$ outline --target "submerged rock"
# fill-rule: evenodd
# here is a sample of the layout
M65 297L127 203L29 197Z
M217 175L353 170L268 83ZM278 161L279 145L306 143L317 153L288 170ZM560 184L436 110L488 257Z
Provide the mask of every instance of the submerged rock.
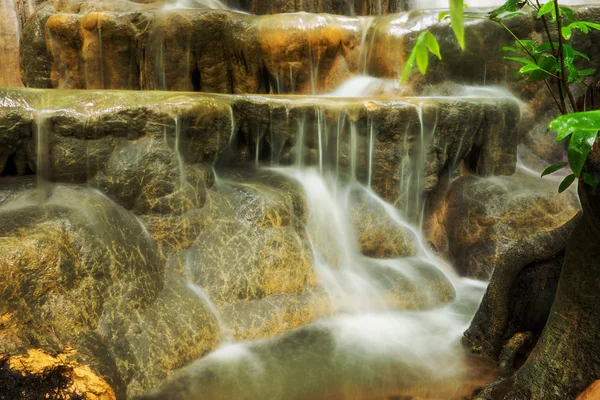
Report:
M238 300L252 300L275 294L300 293L306 288L317 284L312 265L312 253L300 228L302 219L302 193L289 181L279 178L280 185L274 187L259 183L260 179L254 182L222 184L209 193L210 202L206 207L207 223L206 228L185 253L185 271L191 280L205 289L218 305Z

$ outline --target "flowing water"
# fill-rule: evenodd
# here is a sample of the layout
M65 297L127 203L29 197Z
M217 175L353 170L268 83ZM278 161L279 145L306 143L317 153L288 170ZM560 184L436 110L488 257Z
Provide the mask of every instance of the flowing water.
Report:
M195 399L198 392L205 399L374 399L390 396L422 396L428 399L451 399L469 395L470 391L493 377L493 369L478 359L467 357L459 342L473 315L485 290L485 284L458 277L452 267L437 259L424 242L419 226L422 219L421 189L427 144L435 130L435 124L423 124L421 106L410 104L418 110L421 126L415 152L406 155L405 178L401 185L406 208L415 214L408 218L397 208L387 203L370 189L371 179L370 165L360 165L368 174L357 174L359 149L369 157L361 159L371 164L373 140L377 127L368 123L361 132L352 119L352 111L341 107L337 116L325 118L318 110L314 111L316 127L309 129L306 114L297 120L295 163L289 166L279 165L272 153L266 160L259 149L262 138L257 134L254 162L259 168L284 175L298 182L305 196L308 215L304 228L312 251L313 266L320 286L325 292L334 311L333 315L278 337L237 343L227 336L214 352L184 368L156 394L156 398ZM381 213L398 229L403 230L407 241L414 251L409 257L374 259L361 254L352 214L357 203ZM402 281L403 288L420 293L421 310L398 311L397 303L390 299L390 290ZM208 304L220 322L222 332L230 331L202 287L193 286L201 301ZM448 302L437 286L444 281L449 282L453 299ZM316 143L317 154L311 157L307 155L306 142ZM228 185L228 179L219 179L217 186ZM186 263L194 262L189 252ZM358 144L358 135L367 138ZM364 90L359 85L354 91Z
M285 123L296 127L294 161L285 165L278 162L280 156L259 150L266 138L255 132L254 164L259 169L282 175L296 182L304 193L308 216L303 227L312 253L312 263L319 287L326 293L333 315L278 337L261 340L236 343L218 308L205 289L193 282L188 265L195 261L189 252L185 262L190 288L215 317L219 325L221 344L214 352L183 369L176 377L191 376L184 385L165 386L156 398L196 399L183 393L202 393L202 399L374 399L398 395L424 396L429 399L447 399L458 398L493 376L493 369L477 360L466 356L458 341L467 327L485 290L485 284L458 277L452 267L437 259L423 241L421 227L424 207L422 196L426 153L436 129L435 120L424 121L424 103L397 103L416 111L419 125L412 150L403 154L400 190L402 210L387 203L372 190L374 143L379 127L371 121L358 125L352 108L332 97L315 100L340 105L326 114L317 104ZM398 230L403 231L407 246L414 249L409 256L390 258L370 258L361 253L354 222L356 206L382 214ZM36 115L37 158L39 190L48 190L52 176L52 156L49 152L51 136L46 119L52 112L45 99ZM174 176L178 187L187 187L182 141L186 133L181 116L175 116L165 127L163 140L171 148L177 172ZM419 307L403 311L395 297L403 295L402 290L419 294ZM353 85L353 91L344 88L344 95L362 95L373 84L381 84L372 78L360 77L359 82L366 81L367 85ZM220 179L218 164L216 186L228 185L228 179ZM232 130L236 122L230 107ZM440 291L446 281L447 289Z
M292 96L281 103L307 104L300 113L288 106L283 114L273 107L269 111L269 130L248 128L248 157L257 176L266 171L294 182L302 191L307 216L300 228L309 245L317 285L329 303L330 315L282 335L260 340L236 342L218 300L211 297L209 289L195 283L192 265L201 261L194 259L194 252L184 250L184 272L188 287L218 322L220 344L213 352L185 367L155 393L155 399L243 399L252 400L379 399L392 398L459 399L494 377L493 368L476 358L467 356L459 343L476 310L487 285L457 276L453 268L435 255L423 238L427 159L437 128L437 113L428 108L427 97L409 101L397 98L404 89L395 79L381 79L368 75L374 35L369 34L378 27L373 17L362 20L358 74L325 95L318 96L322 55L316 31L331 24L330 16L297 14L291 24L300 25L308 43L308 69L302 72L291 64L274 73L271 93L294 92L301 72L308 76L311 99ZM377 180L375 144L381 127L367 117L363 124L345 100L368 101L372 99L394 99L395 105L414 111L418 118L407 126L400 152L398 198L392 205L377 194L373 184ZM156 89L201 90L187 79L196 71L191 36L182 42L168 36L168 30L149 32L154 41L149 56L157 66ZM362 251L356 222L370 212L381 214L394 231L403 232L407 255L382 258L367 257ZM36 165L39 192L48 194L38 200L50 202L53 160L51 131L47 119L52 107L43 100L35 113ZM173 179L180 192L189 187L184 154L188 133L182 116L171 110L173 118L164 125L163 141L170 150L177 171ZM226 9L226 5L216 0L180 0L164 3L156 18L168 25L169 10L193 8ZM451 95L468 98L513 97L501 88L453 87ZM232 185L222 161L213 160L215 191ZM177 72L164 67L170 56L168 44L182 47L185 58ZM292 132L293 151L284 154L275 127ZM102 28L98 27L98 40L100 85L105 88ZM229 104L231 139L238 130L233 104ZM424 0L411 3L416 7L438 7L437 2ZM97 166L87 157L86 173L90 179ZM406 306L406 293L418 297L418 305ZM139 219L147 242L153 240L143 221ZM2 10L14 8L10 0L2 0ZM488 6L498 2L473 2L469 6ZM450 175L460 160L451 161ZM380 1L375 6L379 13L384 9ZM7 50L0 46L0 59ZM209 205L212 191L205 196ZM378 108L375 100L369 105Z

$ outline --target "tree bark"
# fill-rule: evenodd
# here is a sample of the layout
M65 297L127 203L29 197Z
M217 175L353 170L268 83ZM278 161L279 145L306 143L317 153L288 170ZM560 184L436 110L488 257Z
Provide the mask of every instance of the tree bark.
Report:
M545 327L540 338L525 364L511 377L487 387L476 397L477 399L512 400L528 399L537 400L561 400L574 399L592 383L600 377L600 187L595 188L580 182L578 189L583 211L581 218L567 243L565 259L554 303ZM597 142L586 164L586 171L600 178L600 149Z

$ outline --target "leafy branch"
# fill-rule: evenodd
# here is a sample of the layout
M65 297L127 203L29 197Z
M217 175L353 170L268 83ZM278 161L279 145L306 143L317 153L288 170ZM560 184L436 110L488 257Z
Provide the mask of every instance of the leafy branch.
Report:
M575 30L587 34L594 30L600 31L600 23L575 20L575 13L570 8L559 5L558 0L551 0L543 4L538 0L507 0L502 6L485 15L464 11L463 0L449 0L451 11L440 13L438 23L450 16L450 25L462 50L465 46L464 18L486 19L497 23L514 38L516 45L503 47L500 51L513 53L503 58L522 64L517 73L531 81L543 81L562 116L550 123L550 129L557 131L557 142L568 139L568 161L552 165L543 172L542 176L553 173L563 168L570 167L572 173L567 176L559 186L559 191L565 191L577 178L593 186L599 185L598 179L583 171L585 162L597 140L600 127L600 111L579 112L577 103L571 88L573 84L585 84L584 77L595 74L596 68L578 69L575 65L578 59L591 60L588 56L576 50L565 42L570 40ZM406 63L400 81L405 82L416 63L421 74L425 74L429 64L429 52L441 59L440 48L435 36L428 31L424 31L419 35ZM529 7L537 12L536 17L542 21L547 40L541 43L520 38L505 24L505 20L523 15L523 7ZM556 29L556 39L552 36L548 18ZM556 82L558 97L551 87L550 81Z

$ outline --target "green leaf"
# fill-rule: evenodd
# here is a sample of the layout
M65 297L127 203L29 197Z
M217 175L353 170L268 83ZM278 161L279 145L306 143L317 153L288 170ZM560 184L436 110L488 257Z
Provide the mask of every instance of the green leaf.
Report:
M580 21L581 24L583 24L588 27L596 30L600 30L600 25L599 23L595 23L586 21Z
M414 64L416 57L416 52L417 46L415 45L412 50L408 59L407 60L403 70L403 72L401 76L400 83L404 83L408 77L414 65Z
M559 132L563 131L584 130L596 131L600 130L600 110L593 110L595 111L590 111L568 114L559 117L552 121L549 126L552 130Z
M590 61L590 60L589 56L585 54L578 51L574 50L574 55L577 56L581 57L589 61Z
M465 46L464 23L464 0L450 0L450 6L451 26L460 47L464 50Z
M438 22L442 21L444 19L450 15L450 13L446 11L442 12L441 11L438 15Z
M441 61L442 57L440 51L440 47L438 42L434 35L427 31L424 37L424 40L428 50L433 54L436 55Z
M561 14L565 15L565 16L569 22L570 22L574 20L574 14L573 10L568 7L564 6L559 6L559 8L561 12Z
M420 42L416 47L416 59L418 68L422 75L426 73L428 66L429 58L429 54L426 47L424 43Z
M520 52L522 51L518 49L513 47L508 46L504 46L499 50L502 51L509 51L516 52Z
M580 52L573 49L573 47L567 44L563 44L565 53L565 57L566 57L568 62L572 62L576 56L581 57L589 61L591 59L585 54Z
M495 17L501 14L508 12L513 12L518 10L523 7L526 2L527 1L519 0L507 0L502 6L496 9L490 13L490 17L494 18Z
M514 42L519 46L524 45L522 46L526 47L531 50L535 48L536 44L533 40L522 40Z
M577 29L581 30L584 34L587 34L589 32L589 28L588 27L585 23L581 22L574 22L567 26L571 29Z
M600 179L593 175L589 173L584 173L583 176L583 182L587 184L594 187L598 186L600 183Z
M552 165L548 167L542 172L541 177L551 174L567 166L569 164L566 162L560 162L562 163L557 163Z
M555 141L558 142L562 141L563 140L570 135L571 135L572 131L570 130L568 131L559 131L557 134Z
M499 18L503 20L505 19L508 19L521 16L524 15L522 12L511 12L513 13L504 14Z
M424 38L427 32L428 31L424 31L419 34L413 47L404 67L403 72L401 76L400 83L404 83L408 77L411 71L414 66L417 56L417 52L419 48L423 46Z
M570 46L566 44L563 44L563 49L565 61L567 63L572 63L575 57L575 50Z
M540 81L546 79L550 74L554 74L559 68L560 64L556 57L549 55L543 54L539 59L538 64L541 68L541 70L532 72L528 79L535 81Z
M504 59L519 62L525 64L532 64L536 65L530 60L525 58L519 57L513 57L505 56Z
M569 164L574 174L579 177L584 164L595 141L597 136L597 131L581 130L574 130L571 136L568 149L568 154Z
M519 73L523 74L534 71L539 70L541 70L540 66L539 66L535 64L531 63L522 67L519 71Z
M596 70L592 68L593 69L589 69L579 70L578 72L580 76L586 76L593 75L596 71Z
M539 18L546 14L547 14L554 11L554 5L552 0L548 2L541 6L541 8L539 9L537 17Z
M544 42L535 48L536 53L542 53L548 51L552 49L552 46L550 42ZM554 46L554 48L558 48L559 44L558 42L553 42Z
M560 183L559 188L559 193L561 193L568 189L575 180L576 176L573 174L571 174L564 178L564 180Z
M572 29L568 27L562 27L561 31L564 38L564 39L569 40L571 37L572 33Z

